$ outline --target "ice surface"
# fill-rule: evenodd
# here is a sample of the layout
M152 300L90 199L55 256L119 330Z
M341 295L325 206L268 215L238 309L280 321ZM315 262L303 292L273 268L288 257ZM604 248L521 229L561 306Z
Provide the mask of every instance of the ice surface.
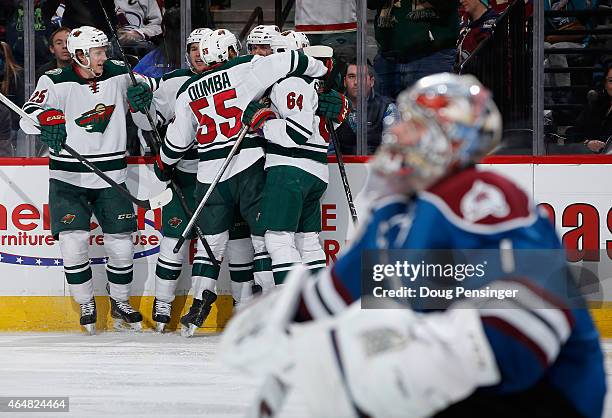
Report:
M176 333L160 335L148 332L138 334L107 332L95 336L86 336L77 334L43 333L0 334L0 396L70 397L70 413L36 413L36 417L48 416L52 418L68 417L192 417L225 418L244 417L259 384L258 380L236 374L216 361L215 354L219 335L197 335L189 340ZM300 400L293 392L279 417L288 418L307 417ZM612 340L604 342L607 370L612 370ZM607 400L605 418L612 418L612 405ZM608 385L612 388L612 380L609 374Z
M158 335L151 332L135 333L105 332L94 336L54 333L26 333L14 334L0 333L0 396L70 397L70 413L37 413L35 417L108 417L112 416L131 417L193 417L224 418L243 417L255 394L259 381L233 372L219 363L214 356L220 336L212 334L197 335L190 339L183 338L178 333ZM298 400L290 397L281 417L305 417Z

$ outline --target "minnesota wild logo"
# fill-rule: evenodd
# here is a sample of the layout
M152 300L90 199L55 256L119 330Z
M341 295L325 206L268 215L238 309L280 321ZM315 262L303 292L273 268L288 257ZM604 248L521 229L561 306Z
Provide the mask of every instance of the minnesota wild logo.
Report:
M170 219L169 218L168 223L171 227L176 228L182 223L182 219L181 219L177 217L174 217Z
M65 224L71 224L74 220L76 217L76 215L69 213L62 217L61 222Z
M96 104L95 108L82 114L80 117L75 120L76 124L84 128L87 132L92 133L97 132L103 134L110 121L113 112L115 108L115 105Z

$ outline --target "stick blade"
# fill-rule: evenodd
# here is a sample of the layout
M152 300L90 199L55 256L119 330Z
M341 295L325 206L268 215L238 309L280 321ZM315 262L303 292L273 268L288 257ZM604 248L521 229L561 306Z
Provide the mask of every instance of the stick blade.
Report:
M149 199L150 208L153 209L160 208L164 206L170 202L172 200L173 194L172 190L170 188L166 188L162 193Z

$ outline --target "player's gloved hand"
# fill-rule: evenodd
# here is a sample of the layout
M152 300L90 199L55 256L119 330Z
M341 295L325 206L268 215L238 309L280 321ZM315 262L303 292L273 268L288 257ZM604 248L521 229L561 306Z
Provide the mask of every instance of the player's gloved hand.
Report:
M350 102L346 96L334 90L331 90L326 93L318 93L318 106L316 114L325 117L333 122L340 124L342 124L352 109Z
M63 111L56 109L47 109L38 115L38 119L40 124L41 137L41 141L58 154L59 154L65 141L67 136L65 124L65 117Z
M162 162L160 156L158 155L155 160L154 167L154 171L156 176L160 181L165 182L170 181L172 176L173 167L167 165Z
M136 85L132 85L128 87L127 91L127 95L128 103L130 108L130 112L134 113L139 112L146 113L149 109L153 98L153 94L147 83L141 82Z
M275 113L269 108L264 105L257 102L251 102L247 107L243 113L242 118L242 122L250 127L254 131L261 129L267 120L271 119L276 117Z

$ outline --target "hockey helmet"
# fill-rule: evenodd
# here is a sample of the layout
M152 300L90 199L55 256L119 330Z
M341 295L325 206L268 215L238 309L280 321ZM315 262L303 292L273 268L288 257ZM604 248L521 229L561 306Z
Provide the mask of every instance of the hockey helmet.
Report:
M372 162L373 169L385 179L391 188L400 193L419 191L427 188L446 173L452 160L452 150L451 143L434 120L424 115L414 104L410 98L408 91L404 91L397 97L397 105L400 116L398 121L384 130L381 143L376 152Z
M109 47L109 42L107 36L103 31L90 26L82 26L71 31L67 39L67 48L72 58L76 60L76 54L77 50L82 50L86 57L88 57L90 48L97 47Z
M297 32L292 30L288 30L281 33L285 40L289 50L294 50L301 49L310 46L310 42L306 34L302 32Z
M259 25L252 30L247 37L246 46L250 53L252 45L269 45L272 47L280 44L278 38L281 33L279 27L275 25Z
M189 51L189 46L193 43L197 43L199 48L200 41L208 34L212 33L213 30L208 28L197 28L191 32L187 38L186 43L186 49L185 58L187 63L193 70L193 66L190 60Z
M453 161L460 166L466 166L477 162L484 156L494 149L501 139L502 125L502 119L499 111L493 100L491 92L482 85L474 76L445 73L441 73L421 78L408 92L408 97L425 116L433 117L453 145Z
M241 47L240 42L233 33L226 29L217 29L202 38L200 42L200 54L202 59L207 65L211 65L228 61L230 57L229 51L232 47L238 56Z

